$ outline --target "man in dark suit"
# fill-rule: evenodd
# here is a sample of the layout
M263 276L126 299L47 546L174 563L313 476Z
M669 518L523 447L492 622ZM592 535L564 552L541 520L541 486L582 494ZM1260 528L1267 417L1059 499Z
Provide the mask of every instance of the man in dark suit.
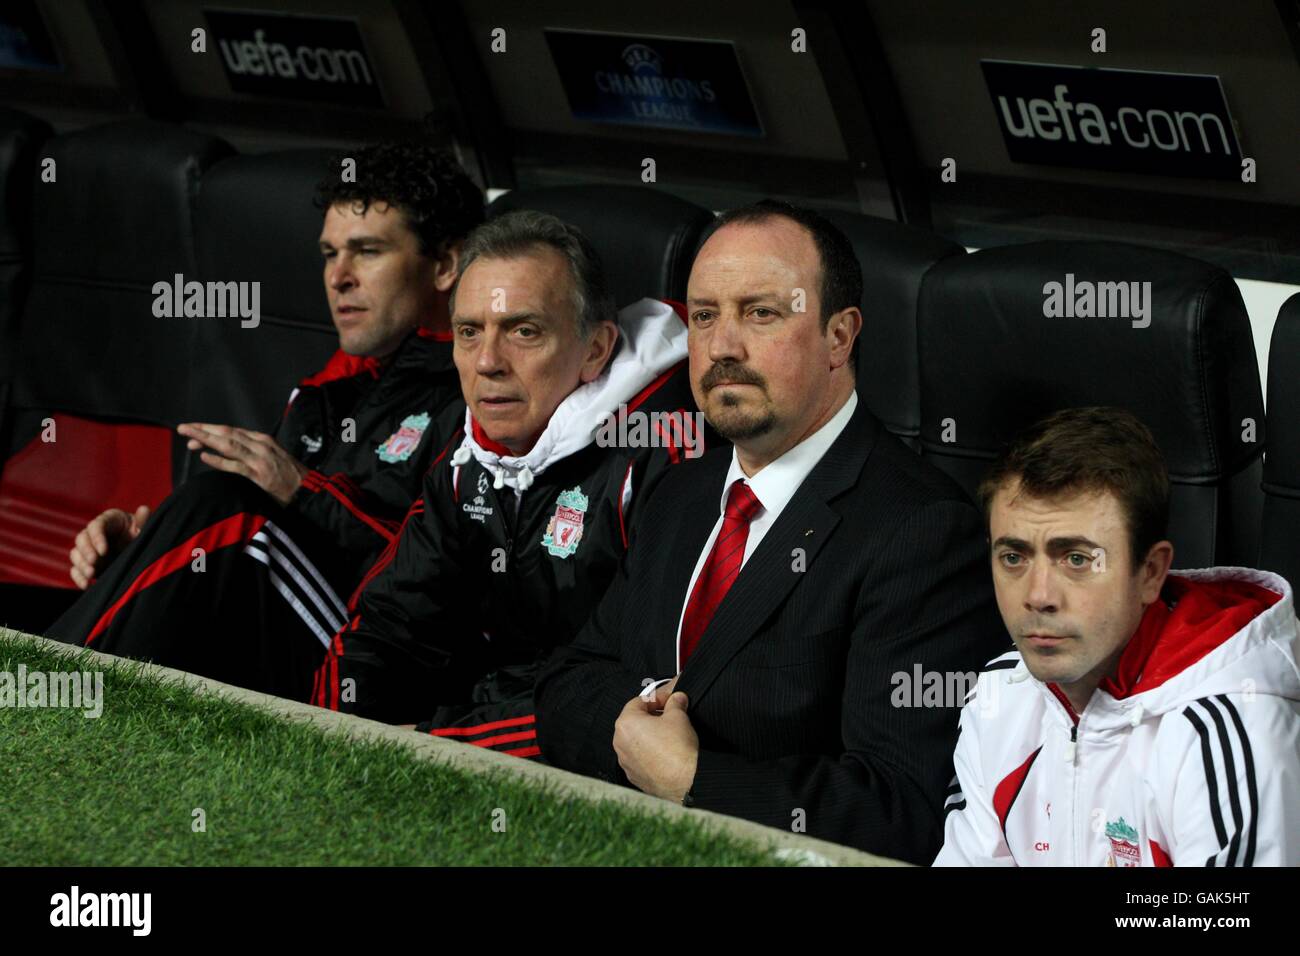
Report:
M817 214L778 203L762 203L720 216L696 258L688 287L690 374L696 400L713 428L734 443L669 471L643 502L644 516L609 592L575 642L555 655L536 688L537 720L543 754L555 765L635 786L650 794L916 862L931 861L939 844L960 698L925 707L897 691L900 675L972 673L1009 642L994 605L981 515L956 485L890 436L856 398L852 348L860 328L861 271L847 238Z

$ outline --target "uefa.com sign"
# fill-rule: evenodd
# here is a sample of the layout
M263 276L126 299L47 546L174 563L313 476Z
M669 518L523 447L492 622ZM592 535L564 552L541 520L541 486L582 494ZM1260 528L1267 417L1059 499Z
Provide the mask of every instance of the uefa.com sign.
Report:
M214 44L232 91L265 98L324 102L336 105L382 107L385 103L373 65L366 52L356 19L256 12L204 10Z
M1103 170L1240 181L1243 156L1218 76L1091 68L984 60L980 62L1011 161Z

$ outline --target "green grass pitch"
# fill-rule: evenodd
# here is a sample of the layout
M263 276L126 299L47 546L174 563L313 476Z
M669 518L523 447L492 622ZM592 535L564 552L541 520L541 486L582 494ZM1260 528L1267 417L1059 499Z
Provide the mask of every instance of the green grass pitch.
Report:
M595 803L559 794L507 775L479 775L418 758L397 744L359 741L145 676L136 665L124 661L105 670L103 715L91 720L75 709L0 707L0 856L8 866L47 865L771 865L778 862L771 849L712 832L690 820L669 820L612 803ZM0 631L0 672L99 670L102 664L59 655Z

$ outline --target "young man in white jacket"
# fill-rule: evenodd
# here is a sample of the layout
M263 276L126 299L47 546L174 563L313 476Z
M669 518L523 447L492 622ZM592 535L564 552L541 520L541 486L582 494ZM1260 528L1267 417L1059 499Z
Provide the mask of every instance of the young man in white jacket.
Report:
M945 803L945 840L935 865L1232 866L1300 864L1300 684L1297 623L1291 586L1277 575L1237 567L1169 573L1174 554L1166 532L1169 491L1166 463L1149 432L1135 417L1116 408L1064 410L1030 429L997 463L979 491L989 520L993 575L999 608L1016 648L988 663L961 712L954 781Z

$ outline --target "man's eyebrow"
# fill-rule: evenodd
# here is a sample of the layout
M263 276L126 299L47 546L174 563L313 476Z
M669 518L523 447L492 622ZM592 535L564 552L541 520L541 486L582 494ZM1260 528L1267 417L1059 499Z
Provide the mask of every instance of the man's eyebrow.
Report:
M1084 550L1091 551L1100 547L1097 543L1082 535L1056 537L1049 539L1046 544L1046 551L1050 554L1058 554L1076 550ZM992 544L993 549L1005 547L1022 552L1031 553L1034 549L1030 543L1022 539L1004 535L995 540Z
M761 301L773 301L784 302L786 297L776 290L762 290L742 296L738 301L743 305ZM716 305L717 299L710 297L691 296L687 300L687 305Z
M748 304L760 301L777 301L781 302L793 295L792 290L789 296L785 296L778 290L771 289L769 290L761 290L742 297L739 301L743 304Z
M520 312L501 315L497 322L504 325L513 326L525 322L534 322L540 324L547 324L544 316L538 313L530 312ZM466 324L483 325L482 319L457 315L451 318L452 324Z
M390 245L391 241L382 237L366 235L367 236L359 236L349 237L343 244L350 248L358 248L362 246L372 245ZM317 241L321 248L336 248L336 243L328 239L321 238Z
M1085 550L1089 551L1101 549L1098 544L1085 536L1080 535L1051 538L1047 543L1047 552L1052 553L1062 553L1077 550Z

